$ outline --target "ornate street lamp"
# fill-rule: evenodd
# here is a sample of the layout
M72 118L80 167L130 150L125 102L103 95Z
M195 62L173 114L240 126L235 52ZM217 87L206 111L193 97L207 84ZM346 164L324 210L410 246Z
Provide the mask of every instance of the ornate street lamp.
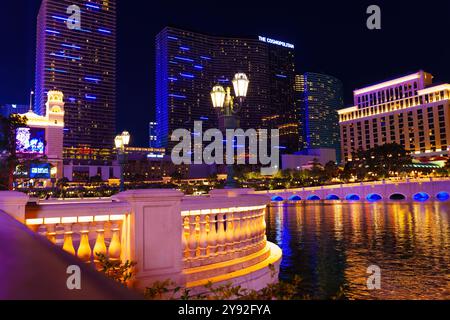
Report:
M125 191L124 170L124 169L126 162L126 151L125 153L126 146L128 146L130 142L131 137L129 133L130 132L125 131L121 134L116 136L115 139L115 145L117 152L117 158L120 168L120 192L121 192Z
M219 85L214 86L211 92L211 96L213 107L217 110L219 118L222 120L223 125L223 129L226 133L227 128L228 129L236 130L239 126L239 118L238 113L243 104L243 102L247 95L249 84L248 77L243 73L237 73L232 81L236 97L238 98L239 102L235 104L234 99L231 95L231 87L225 88ZM236 183L234 173L234 167L232 164L227 166L227 177L226 188L230 189L232 188L236 188ZM230 142L234 144L234 140Z

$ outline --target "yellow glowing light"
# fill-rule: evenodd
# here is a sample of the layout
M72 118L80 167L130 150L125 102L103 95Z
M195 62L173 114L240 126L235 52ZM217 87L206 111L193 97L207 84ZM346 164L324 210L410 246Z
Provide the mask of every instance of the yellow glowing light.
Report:
M110 215L110 221L119 221L124 220L125 216L126 215Z
M38 219L27 219L26 221L26 225L30 225L31 226L36 225L40 225L44 224L43 221L45 221L41 218L36 218Z
M100 216L95 216L94 219L95 222L102 222L109 221L109 215L102 215Z
M45 218L44 220L44 224L48 225L53 224L57 224L61 223L61 218Z
M76 223L78 222L78 218L76 217L64 217L61 219L61 223L63 224L67 224Z

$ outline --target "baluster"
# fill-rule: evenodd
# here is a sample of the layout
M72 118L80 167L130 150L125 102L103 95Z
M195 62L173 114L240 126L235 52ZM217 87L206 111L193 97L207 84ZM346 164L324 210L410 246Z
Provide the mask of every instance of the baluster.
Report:
M183 219L182 228L182 241L183 255L183 259L185 259L189 257L189 251L187 238L189 235L189 219L188 217L184 217Z
M72 225L70 224L66 224L64 227L64 239L63 250L73 255L75 255L75 249L73 243L73 236Z
M249 235L248 240L249 238L249 245L252 246L253 246L254 242L254 214L253 210L249 210L251 211L248 211L248 221Z
M207 237L207 233L206 229L207 221L206 219L208 215L207 214L211 211L207 210L202 210L202 212L200 216L199 215L200 222L199 220L200 227L199 244L200 256L206 256L207 254L207 248L208 244Z
M234 230L234 231L233 247L235 251L239 251L241 243L240 244L241 238L241 228L242 216L242 212L240 208L236 208L236 210L233 215L233 219L234 225L233 224Z
M82 224L80 233L81 235L80 242L78 250L77 255L83 262L90 262L92 252L89 241L89 226L87 223L86 225Z
M233 210L232 208L228 214L227 213L226 226L226 249L227 251L231 251L233 250L234 240L234 217L235 207Z
M47 225L47 232L46 236L48 240L54 244L56 244L56 229L55 231L56 225L54 224L50 224L52 225Z
M196 218L197 216L192 214L192 212L191 211L189 218L189 238L188 242L189 252L189 256L191 259L196 257L197 245L196 225Z
M245 237L244 244L245 242L245 247L247 247L251 245L251 211L245 211Z
M262 218L262 231L261 229L262 235L262 240L264 244L267 242L267 238L266 234L267 226L265 216L266 218L265 211L267 209L262 209L261 220Z
M213 210L209 216L209 230L207 239L208 243L207 254L209 256L216 255L217 245L217 238L216 221L216 217L217 211Z
M217 252L222 254L225 250L225 244L226 240L225 229L224 230L225 225L225 221L224 214L228 212L228 210L226 209L221 209L217 216L218 218L218 222L217 220L218 226L218 233L217 238L218 248Z
M119 261L121 256L121 250L120 231L119 224L117 223L112 223L111 225L111 229L112 235L111 242L108 251L109 255L109 259L112 261Z
M105 241L105 234L104 223L98 223L95 231L96 231L97 234L96 241L93 252L94 254L94 261L98 263L98 256L99 254L105 256L107 255L107 249Z

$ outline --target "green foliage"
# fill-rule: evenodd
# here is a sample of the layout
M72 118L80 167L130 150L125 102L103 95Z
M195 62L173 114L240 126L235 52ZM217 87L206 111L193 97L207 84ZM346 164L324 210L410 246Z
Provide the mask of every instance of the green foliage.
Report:
M19 164L16 154L16 131L18 128L27 126L27 118L17 114L13 114L6 118L0 115L0 190L12 190L13 186L13 174L17 165Z
M146 288L145 293L145 298L151 300L159 300L163 299L168 300L254 300L262 301L273 300L308 300L312 299L308 295L302 294L300 289L301 279L299 276L295 276L293 280L289 282L281 281L275 281L259 291L242 288L242 286L235 286L231 283L220 285L216 285L209 281L204 287L204 293L193 295L189 289L183 289L170 280L154 283L152 287ZM272 279L275 279L277 273L274 265L269 265L271 272ZM345 299L342 289L334 299Z
M126 261L124 264L120 261L113 261L103 254L96 253L96 262L100 272L104 273L105 275L113 280L122 284L127 284L128 281L131 280L134 275L133 273L133 269L136 263L131 261Z

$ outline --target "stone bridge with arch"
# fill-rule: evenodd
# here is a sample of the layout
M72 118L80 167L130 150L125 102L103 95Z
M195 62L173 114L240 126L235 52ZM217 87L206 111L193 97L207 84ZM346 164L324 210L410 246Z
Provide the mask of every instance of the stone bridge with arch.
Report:
M335 201L339 200L356 201L367 201L372 202L388 200L398 201L402 200L423 202L428 200L441 201L446 201L450 200L450 179L446 178L438 179L429 178L429 179L394 181L382 181L352 184L346 184L316 187L292 189L263 191L256 191L257 194L266 194L270 196L272 202L281 202L288 201L292 202L303 201Z

